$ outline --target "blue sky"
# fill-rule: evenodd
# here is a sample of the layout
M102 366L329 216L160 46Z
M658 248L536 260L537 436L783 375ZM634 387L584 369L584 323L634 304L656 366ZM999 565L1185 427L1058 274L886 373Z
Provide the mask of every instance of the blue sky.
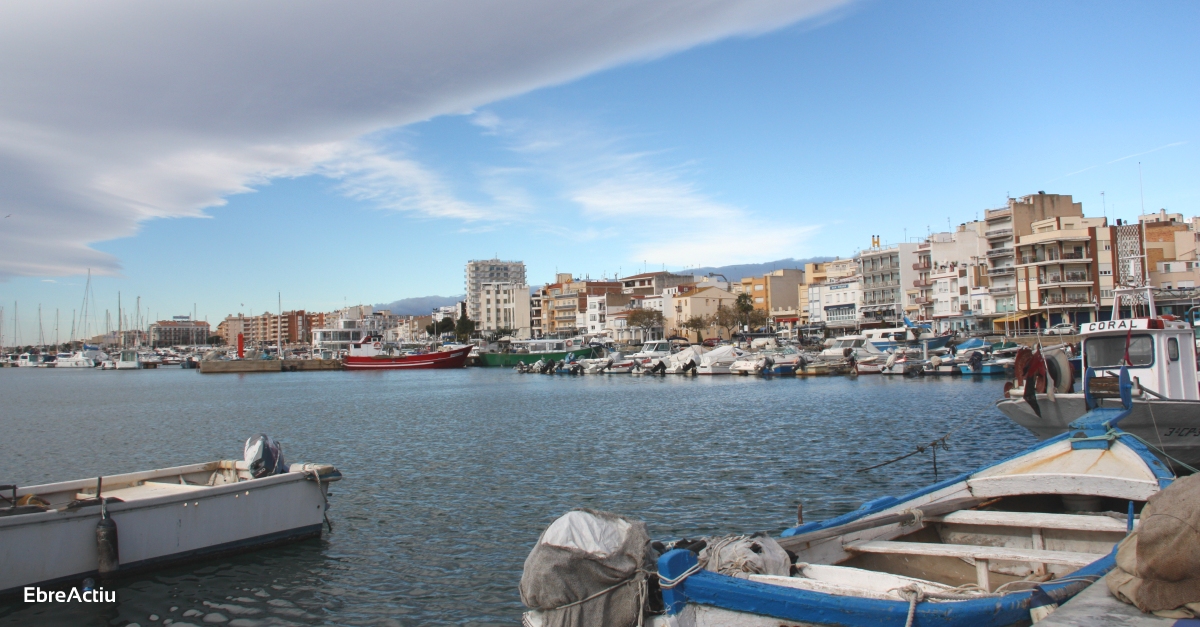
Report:
M464 261L494 256L526 261L532 282L548 281L556 270L596 277L650 269L767 261L778 258L854 254L875 233L892 243L969 220L1015 196L1044 191L1075 195L1088 215L1106 215L1132 219L1140 210L1139 161L1147 210L1200 213L1200 5L1193 3L896 3L865 1L841 5L790 25L762 24L668 46L588 67L494 89L504 97L477 96L473 103L402 124L363 124L341 131L336 145L311 141L238 179L158 217L138 217L117 237L86 242L101 254L93 287L101 310L140 295L154 318L197 311L214 324L227 313L273 311L280 291L284 307L317 310L424 295L462 293ZM8 341L13 300L20 301L23 340L33 340L39 302L46 322L57 307L66 321L82 299L81 262L10 273L0 287ZM216 146L208 163L247 162L246 152ZM131 177L155 176L167 158L130 168ZM136 190L148 199L170 195ZM188 175L208 172L189 163Z

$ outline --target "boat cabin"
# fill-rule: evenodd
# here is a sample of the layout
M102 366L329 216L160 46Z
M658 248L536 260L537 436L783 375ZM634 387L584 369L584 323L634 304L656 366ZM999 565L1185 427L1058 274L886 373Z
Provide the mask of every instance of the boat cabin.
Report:
M1127 365L1131 377L1136 378L1137 386L1155 396L1176 400L1200 400L1200 388L1197 377L1197 359L1193 330L1187 323L1179 320L1155 317L1123 319L1085 323L1080 330L1083 340L1083 367L1095 371L1095 376L1110 376L1123 365Z

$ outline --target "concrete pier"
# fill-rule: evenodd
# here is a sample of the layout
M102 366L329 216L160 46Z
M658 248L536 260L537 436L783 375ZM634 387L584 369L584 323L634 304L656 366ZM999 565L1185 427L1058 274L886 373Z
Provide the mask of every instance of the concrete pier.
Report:
M342 366L340 360L310 360L288 359L284 360L216 360L199 362L199 371L203 374L238 373L277 372L289 372L323 370L340 370Z

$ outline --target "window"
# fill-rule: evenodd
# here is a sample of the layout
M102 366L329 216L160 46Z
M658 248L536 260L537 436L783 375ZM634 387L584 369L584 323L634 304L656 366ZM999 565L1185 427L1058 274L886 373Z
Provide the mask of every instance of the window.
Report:
M757 284L754 286L754 290L757 291L762 291L763 289L763 284Z
M1117 368L1124 364L1127 338L1124 336L1095 337L1087 340L1084 347L1084 352L1087 368ZM1132 367L1146 367L1153 364L1153 344L1151 336L1147 334L1137 334L1128 338L1128 354Z
M1171 361L1179 361L1179 351L1178 340L1175 338L1169 338L1167 346L1168 348L1168 356Z

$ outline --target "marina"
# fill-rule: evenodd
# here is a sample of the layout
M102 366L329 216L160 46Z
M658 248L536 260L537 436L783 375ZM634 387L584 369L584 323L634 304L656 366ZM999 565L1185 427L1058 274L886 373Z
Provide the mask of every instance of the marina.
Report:
M581 504L613 511L636 512L661 538L773 527L774 534L793 524L798 502L814 521L843 514L880 494L905 494L932 481L929 455L876 472L854 473L864 466L910 452L913 445L942 436L962 419L980 413L981 437L952 438L949 451L938 451L939 473L966 472L984 456L998 459L1035 443L1037 439L993 410L1000 382L969 379L694 377L523 377L501 368L376 373L320 372L202 378L182 369L162 368L109 376L87 371L5 370L0 383L9 410L26 418L9 426L5 482L31 485L228 458L250 430L266 432L283 444L288 459L332 463L345 477L331 488L332 531L321 539L152 572L121 581L117 606L101 608L2 604L0 622L23 625L36 618L67 625L95 615L146 625L149 614L180 619L186 609L295 624L372 624L386 617L401 624L517 625L523 609L516 591L523 561L539 531L564 511ZM706 448L722 452L699 461L662 444L706 432ZM121 416L122 428L83 432L72 417L82 411L97 416ZM569 394L572 410L565 415L559 399Z

